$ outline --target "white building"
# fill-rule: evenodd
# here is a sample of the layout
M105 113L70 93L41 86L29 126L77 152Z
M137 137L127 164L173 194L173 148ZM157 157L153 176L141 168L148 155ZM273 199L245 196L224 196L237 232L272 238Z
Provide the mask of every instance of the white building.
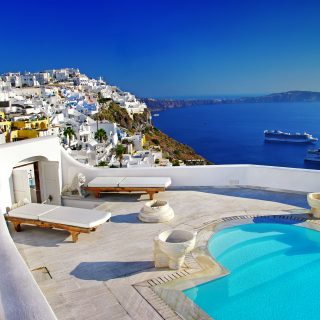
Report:
M99 121L98 125L95 123L91 123L89 124L91 129L91 131L93 138L96 132L97 132L97 128L105 130L105 131L107 135L108 139L113 146L116 146L118 143L118 137L117 130L118 132L118 127L116 123L112 123L107 121Z
M50 73L46 72L39 72L34 74L36 78L36 79L39 83L41 85L48 84L50 82L51 78Z
M39 86L39 82L37 80L35 75L30 73L25 74L21 75L21 84L22 86L35 87Z
M82 74L78 75L77 77L73 78L74 85L79 86L84 86L88 85L89 81L89 79L86 75Z
M67 70L68 69L61 69L59 70L55 70L53 74L54 77L56 81L60 82L67 81L69 78L69 74Z

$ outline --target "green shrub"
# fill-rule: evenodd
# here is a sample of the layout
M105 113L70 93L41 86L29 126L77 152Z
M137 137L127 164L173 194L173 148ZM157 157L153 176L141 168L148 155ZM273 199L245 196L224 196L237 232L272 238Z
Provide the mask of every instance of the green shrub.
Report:
M160 143L158 139L154 138L150 140L156 145L159 145Z
M172 163L173 166L180 166L180 164L179 160L174 160Z

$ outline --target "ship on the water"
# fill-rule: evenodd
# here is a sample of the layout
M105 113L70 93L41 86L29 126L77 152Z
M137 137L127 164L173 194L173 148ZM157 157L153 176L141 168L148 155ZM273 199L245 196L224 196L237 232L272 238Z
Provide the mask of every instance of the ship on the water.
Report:
M272 142L293 143L301 143L303 144L314 143L318 141L318 138L314 137L310 134L305 132L306 133L292 133L284 132L277 130L265 130L264 133L265 138L265 142Z
M320 149L311 149L313 150L309 150L308 149L307 154L304 160L306 161L313 162L319 162L320 164Z

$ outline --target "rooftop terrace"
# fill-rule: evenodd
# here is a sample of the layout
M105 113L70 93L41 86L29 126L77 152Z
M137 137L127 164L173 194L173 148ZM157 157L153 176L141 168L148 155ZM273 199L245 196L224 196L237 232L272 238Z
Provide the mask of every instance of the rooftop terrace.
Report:
M111 221L98 228L95 233L80 235L78 243L72 243L68 233L63 231L43 229L24 225L22 233L11 232L13 239L56 315L58 319L107 319L111 320L122 319L180 319L177 315L170 309L153 292L148 302L140 293L147 288L142 287L138 290L134 284L173 273L168 270L156 270L153 265L152 247L154 237L161 231L172 227L190 230L197 230L219 218L234 216L302 213L307 206L305 194L275 192L262 190L242 188L189 187L172 189L157 195L157 199L168 200L175 212L175 217L170 223L149 224L140 222L136 216L148 196L137 194L107 194L100 199L90 198L80 201L64 199L65 205L90 208L100 206L100 209L111 211L113 215Z

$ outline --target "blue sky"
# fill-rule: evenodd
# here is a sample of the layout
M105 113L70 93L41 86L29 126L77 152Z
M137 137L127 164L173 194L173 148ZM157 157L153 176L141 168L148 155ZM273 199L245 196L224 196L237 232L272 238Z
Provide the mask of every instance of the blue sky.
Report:
M13 1L1 3L1 33L0 72L26 70L34 71L68 66L78 67L85 73L92 76L102 76L110 83L141 96L197 96L227 94L258 94L300 89L320 91L320 18L320 1L251 0L247 1L215 0L182 1L178 0L120 1L99 0L83 1L60 0L26 1Z

